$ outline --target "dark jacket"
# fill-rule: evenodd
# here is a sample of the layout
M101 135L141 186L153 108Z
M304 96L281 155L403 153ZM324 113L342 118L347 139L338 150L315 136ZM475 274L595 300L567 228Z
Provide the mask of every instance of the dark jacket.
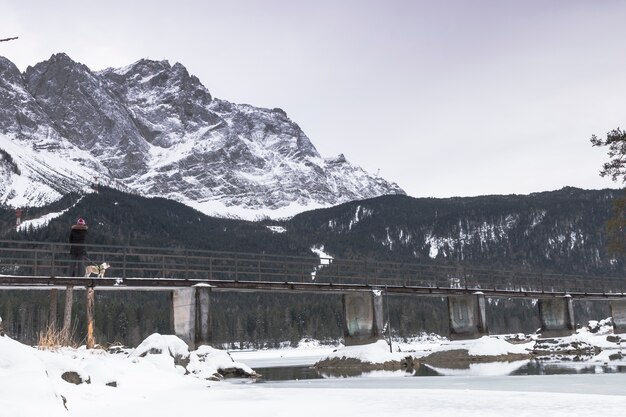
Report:
M70 250L70 254L75 255L86 255L86 248L83 246L79 246L85 243L87 230L87 226L83 225L73 225L71 229L69 240L71 245Z

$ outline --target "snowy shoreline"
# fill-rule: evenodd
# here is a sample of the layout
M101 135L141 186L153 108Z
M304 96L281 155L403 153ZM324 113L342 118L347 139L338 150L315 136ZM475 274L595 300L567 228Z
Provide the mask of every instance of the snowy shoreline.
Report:
M135 349L71 349L41 350L21 344L5 336L0 336L0 415L22 417L35 415L45 410L48 416L104 416L113 411L126 415L141 410L141 414L169 417L174 413L192 412L209 400L216 411L227 412L234 407L252 412L259 408L258 399L266 400L260 415L285 415L293 413L297 408L277 409L278 404L308 405L303 415L317 415L324 411L332 415L342 414L363 404L363 416L387 414L388 409L376 402L402 391L421 399L421 404L430 404L427 409L439 415L452 415L465 410L462 399L479 402L490 407L485 414L476 409L467 415L494 415L498 412L511 412L521 391L535 402L533 409L545 411L544 415L558 415L559 406L583 399L589 405L608 407L608 413L626 405L626 393L614 387L626 383L626 374L583 375L559 376L563 383L550 389L560 392L554 397L535 389L538 377L504 377L530 361L487 363L477 362L509 355L531 354L539 347L553 347L549 357L564 361L572 346L594 354L575 356L571 359L581 366L626 366L620 343L626 335L615 335L606 323L582 329L576 334L551 343L524 335L488 336L468 341L449 341L443 338L423 337L402 343L394 342L394 353L384 340L370 345L329 347L314 341L302 341L299 348L228 352L204 346L192 352L177 336L152 334ZM360 378L336 378L266 384L240 384L245 381L260 377L249 364L255 367L301 364L308 366L330 358L346 358L363 363L380 364L395 361L399 363L408 356L424 363L438 375L449 375L444 378L427 378L418 384L406 371L366 375ZM431 355L455 355L462 350L470 360L461 367L449 366L454 362L426 363ZM486 399L494 396L508 400L508 405L489 405ZM395 415L411 415L410 410L399 404L392 406ZM455 410L431 401L433 397L447 400L447 405L454 397ZM315 398L333 398L333 409L314 402ZM464 392L477 386L472 378L483 377L480 391ZM594 385L595 389L578 391L582 382ZM239 377L234 384L221 381L229 375ZM352 388L341 395L334 388ZM455 389L460 384L469 388Z

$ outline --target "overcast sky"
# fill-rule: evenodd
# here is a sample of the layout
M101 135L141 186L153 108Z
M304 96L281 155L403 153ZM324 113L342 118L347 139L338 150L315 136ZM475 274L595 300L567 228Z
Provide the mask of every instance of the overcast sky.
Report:
M597 174L606 158L605 150L590 147L590 135L603 136L614 127L626 128L626 1L508 1L328 0L192 1L14 1L0 0L0 37L19 36L17 41L0 43L0 54L12 60L21 70L61 51L94 70L127 65L143 57L183 63L217 98L264 107L281 107L302 128L323 156L330 157L343 152L349 161L398 184L414 197L525 193L558 189L567 185L585 188L600 188L620 186Z

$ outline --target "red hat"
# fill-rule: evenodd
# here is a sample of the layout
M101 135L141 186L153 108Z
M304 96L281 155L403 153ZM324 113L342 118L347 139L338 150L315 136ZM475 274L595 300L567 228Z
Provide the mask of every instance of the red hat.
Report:
M85 220L83 218L79 218L77 221L77 224L80 225L85 225Z

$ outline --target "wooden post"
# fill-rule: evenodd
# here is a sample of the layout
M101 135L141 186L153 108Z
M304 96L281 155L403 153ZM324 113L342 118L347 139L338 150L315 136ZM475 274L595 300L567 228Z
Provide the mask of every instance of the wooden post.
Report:
M71 321L73 298L73 286L69 285L66 288L65 300L64 315L62 332L64 341L69 343L71 325Z
M94 311L95 291L93 287L87 287L86 292L86 303L87 325L87 332L86 345L87 349L93 349L95 344L94 337Z
M50 298L50 307L49 312L48 327L52 329L56 329L57 315L57 292L58 292L56 288L52 288L54 289L51 289Z

